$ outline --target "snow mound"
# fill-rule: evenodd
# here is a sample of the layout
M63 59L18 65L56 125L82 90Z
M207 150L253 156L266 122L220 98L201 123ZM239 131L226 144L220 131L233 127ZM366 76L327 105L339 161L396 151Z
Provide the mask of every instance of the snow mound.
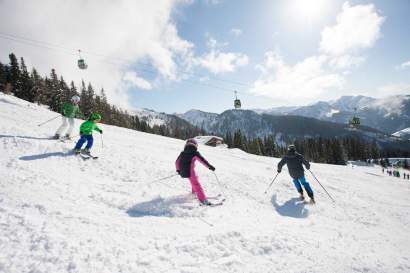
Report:
M84 160L69 153L76 141L61 142L49 139L59 125L59 118L40 127L36 125L57 115L54 112L0 93L0 272L10 273L81 272L103 273L122 272L337 272L409 272L410 232L410 185L408 181L383 175L380 169L373 167L352 167L312 164L312 170L336 201L334 204L308 172L307 177L315 192L317 204L313 206L299 201L291 180L284 169L268 192L264 193L274 175L278 159L247 154L237 149L231 150L200 146L200 153L216 167L216 176L201 165L197 166L199 179L208 196L217 198L218 193L227 197L224 205L212 208L199 206L192 194L189 182L176 176L174 162L184 145L183 141L101 124L104 140L97 134L92 152L99 156L98 160ZM81 121L76 119L77 129Z

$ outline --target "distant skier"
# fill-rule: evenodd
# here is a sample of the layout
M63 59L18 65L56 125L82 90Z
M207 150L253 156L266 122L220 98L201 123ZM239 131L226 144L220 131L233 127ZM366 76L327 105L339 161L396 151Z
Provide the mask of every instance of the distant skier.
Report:
M69 124L69 126L68 130L65 135L65 137L69 139L71 136L72 131L74 126L74 118L79 117L79 118L83 118L83 117L82 113L81 113L78 105L80 101L80 97L76 95L71 98L71 103L68 102L63 104L61 113L62 115L62 123L61 125L56 132L54 138L58 140L66 129L68 124Z
M196 195L201 204L206 205L213 205L208 201L204 192L200 183L199 183L197 175L195 171L195 162L198 161L206 167L212 171L215 171L215 167L214 167L197 151L198 145L195 139L187 139L183 152L181 152L176 161L176 170L182 178L188 178L191 184L192 188L192 193Z
M97 113L93 113L88 120L81 124L80 129L80 138L75 147L74 150L76 154L79 154L84 143L87 142L85 149L84 148L83 153L90 155L90 149L92 148L93 142L93 137L92 133L94 130L99 132L101 134L104 132L98 127L96 123L99 123L101 120L101 115Z
M287 164L289 173L292 178L293 178L293 182L296 188L300 195L300 199L302 200L306 199L304 197L303 190L301 184L302 184L310 198L311 203L315 203L314 194L309 184L306 180L304 174L304 169L302 165L303 164L305 165L306 169L310 170L310 165L308 161L304 159L302 155L296 152L296 149L294 145L288 145L287 153L278 164L277 169L278 173L280 173L284 165Z

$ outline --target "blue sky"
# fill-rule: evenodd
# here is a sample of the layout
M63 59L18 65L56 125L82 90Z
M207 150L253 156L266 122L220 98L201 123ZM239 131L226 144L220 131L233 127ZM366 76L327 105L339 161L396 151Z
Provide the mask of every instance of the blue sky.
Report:
M223 50L231 52L241 52L249 57L248 65L238 68L235 72L215 74L211 74L209 83L219 86L236 89L241 92L240 96L246 108L266 108L279 105L306 104L322 99L327 100L343 95L359 94L381 96L409 92L408 83L409 69L397 68L410 59L410 23L409 19L410 1L350 1L350 6L373 4L377 12L384 20L380 28L381 35L371 47L361 50L360 55L366 57L363 63L352 69L346 77L344 86L340 89L317 97L288 100L286 94L281 94L284 98L250 95L248 88L241 85L229 84L212 79L212 76L229 81L245 83L251 86L260 73L254 67L263 62L265 52L278 49L288 64L295 64L310 56L317 55L322 30L327 26L336 25L336 17L341 11L344 1L334 1L316 18L291 18L300 16L299 12L294 13L286 8L286 1L253 1L251 5L249 1L221 1L217 4L211 5L201 2L197 2L179 9L174 15L180 36L194 43L196 53L200 55L207 51L206 43L210 37L226 45ZM182 83L165 87L163 92L155 93L138 92L137 98L150 107L170 112L185 110L192 108L218 112L232 107L233 93L204 86ZM205 69L197 69L196 74L210 75ZM231 29L241 29L241 35L235 35ZM387 90L389 86L393 88L392 93ZM168 100L172 102L172 106L167 105Z
M0 1L0 33L8 33L73 49L80 47L85 50L84 56L89 63L89 70L83 73L71 65L72 57L56 49L33 48L29 45L6 40L0 47L1 61L5 61L10 50L26 58L30 64L47 73L50 67L54 67L68 79L78 80L82 78L91 81L97 88L104 87L113 102L125 107L142 107L170 113L197 109L213 112L220 112L233 107L234 90L238 90L244 108L265 108L288 105L303 105L322 100L334 99L344 95L365 95L379 97L410 93L410 1L405 0L383 1L296 0L254 1L234 0L172 1L120 1L115 6L109 1L74 1L59 5L50 0L42 2L43 7L29 6L23 1ZM41 10L52 10L62 6L78 15L74 23L68 14L45 20ZM30 15L31 24L21 23L21 17ZM11 14L1 14L7 8L15 16L7 18Z

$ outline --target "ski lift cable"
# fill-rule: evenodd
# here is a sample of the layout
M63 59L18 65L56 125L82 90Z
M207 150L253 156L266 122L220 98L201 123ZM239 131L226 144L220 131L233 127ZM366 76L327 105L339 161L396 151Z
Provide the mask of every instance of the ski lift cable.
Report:
M63 46L47 42L26 38L21 36L13 35L1 32L0 33L0 38L9 39L20 43L17 39L22 40L21 42L26 41L33 43L38 44L37 46L44 45L49 49L52 49L49 47L55 47L64 50L72 52L77 51L77 49L70 48ZM185 72L181 71L180 73L190 76L201 77L208 77L218 81L227 83L241 86L251 88L252 86L251 84L242 82L222 79L214 76L209 76L201 74L190 72ZM90 55L101 57L108 59L111 59L112 57L102 54L83 50L80 52ZM128 60L119 57L115 59L119 59L126 63L132 64L132 62ZM151 66L153 65L139 61L138 64L145 66L153 67Z
M21 38L6 37L11 35L6 36L0 32L0 38L9 40L29 45L48 49L53 50L59 49L64 50L66 54L72 55L74 56L78 56L78 52L74 54L74 50L68 48L50 44L46 45L40 44L42 42L34 41L36 40L30 41L18 40ZM193 81L186 79L182 79L179 81L189 83L193 85L200 85L227 92L231 93L234 88L223 87L217 85L198 82ZM106 63L113 65L117 65L121 63L130 64L130 61L113 61L104 56L106 59L96 59L97 62L101 62ZM141 71L153 74L157 74L158 72L152 69L143 68L139 67L135 67L134 70ZM238 93L247 96L255 96L255 95L248 93L236 91ZM188 74L194 76L195 74L184 72L182 74ZM93 54L96 56L103 57L103 55ZM229 82L228 80L224 82Z
M78 52L74 54L74 50L63 47L58 46L49 44L50 45L43 45L38 43L37 41L33 40L33 42L29 41L24 41L11 37L4 37L4 34L0 32L0 38L9 40L29 45L48 49L53 50L60 49L66 51L65 53L74 56L78 56ZM195 85L200 85L217 89L231 93L233 88L224 87L212 84L203 83L199 82L191 81L187 79L182 79L179 81L189 83ZM96 59L97 62L102 62L107 63L113 65L117 65L121 63L130 64L130 61L119 61L121 62L115 61L115 62L105 57L107 59ZM158 72L152 69L143 68L139 67L135 67L134 70L141 71L153 74L157 74ZM237 93L248 96L256 96L251 94L237 91ZM187 74L194 75L186 72L183 72L183 74ZM98 56L103 58L103 55ZM93 55L97 56L96 54ZM11 35L6 35L9 36ZM225 81L228 82L230 81Z

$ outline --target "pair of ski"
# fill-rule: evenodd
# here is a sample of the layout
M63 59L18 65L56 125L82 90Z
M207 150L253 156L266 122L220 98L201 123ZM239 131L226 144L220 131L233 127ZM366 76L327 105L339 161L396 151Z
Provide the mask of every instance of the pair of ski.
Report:
M98 156L94 156L88 153L85 153L81 152L79 153L75 153L75 155L79 156L84 160L95 159L93 160L98 159Z
M208 207L215 207L223 205L226 200L226 199L224 196L221 200L222 195L220 194L216 195L218 196L212 197L208 197L208 199L212 200L216 200L208 203L210 204L204 205L206 204L200 204L201 206Z
M63 136L58 138L52 137L49 139L53 140L57 140L61 142L64 142L72 140L72 139L71 137L67 137Z
M303 196L303 198L299 198L299 201L297 202L306 204L311 205L315 205L316 203L317 202L313 199L308 200L310 201L306 200Z
M82 158L84 160L94 159L98 159L98 156L94 156L89 153L86 153L82 151L78 153L77 154L74 150L70 150L69 152L71 155L71 153ZM52 139L62 141L60 142L65 142L67 140L71 140L71 138L65 137L61 137L57 139L53 137Z

